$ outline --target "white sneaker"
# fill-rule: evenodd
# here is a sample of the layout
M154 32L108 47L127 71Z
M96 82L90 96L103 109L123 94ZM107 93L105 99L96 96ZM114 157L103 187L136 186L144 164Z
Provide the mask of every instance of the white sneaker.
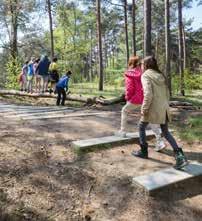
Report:
M158 152L162 150L166 147L166 145L163 140L158 141L156 142L156 146L155 146L154 150Z
M118 136L124 138L128 137L126 136L126 132L121 130L118 131L113 134L116 136Z

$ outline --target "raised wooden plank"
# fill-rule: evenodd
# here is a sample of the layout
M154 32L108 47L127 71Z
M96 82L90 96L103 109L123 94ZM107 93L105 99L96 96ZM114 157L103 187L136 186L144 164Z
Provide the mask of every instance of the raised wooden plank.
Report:
M190 162L190 164L189 164L182 169L181 170L177 170L173 168L169 168L165 169L146 175L140 176L133 178L133 184L143 187L144 189L150 193L159 189L161 189L170 185L177 183L182 182L188 179L202 175L202 164L201 164L197 162Z
M75 148L80 149L85 149L90 148L97 147L101 146L102 147L110 145L129 143L134 141L138 139L139 137L139 133L137 132L133 133L127 133L127 136L125 137L115 136L111 136L96 138L88 139L84 140L74 141L72 143ZM150 130L147 130L146 133L147 136L154 136L154 132Z

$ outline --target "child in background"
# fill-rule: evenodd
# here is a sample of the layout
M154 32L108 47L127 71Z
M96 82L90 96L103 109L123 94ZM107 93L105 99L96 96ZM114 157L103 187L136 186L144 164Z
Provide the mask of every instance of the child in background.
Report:
M37 58L34 63L33 66L34 70L35 82L35 91L36 93L40 93L41 85L41 77L38 73L38 69L37 68L39 64L40 60L40 58Z
M58 66L57 63L58 59L55 57L51 63L49 67L50 81L51 84L50 87L49 93L52 94L50 93L55 92L56 88L56 84L59 80Z
M28 65L29 61L26 61L22 68L22 69L21 73L19 77L20 89L22 91L26 91L27 81L27 77Z
M122 137L126 137L127 121L128 116L132 111L139 110L143 101L143 92L141 80L142 71L140 63L140 58L137 56L131 56L129 60L128 65L128 69L125 73L125 98L127 102L125 106L122 108L121 115L121 129L117 132L114 134ZM154 133L156 138L156 145L155 150L158 151L162 150L166 146L161 136L161 132L159 126L160 125L155 125L151 124L150 126Z
M28 65L27 76L27 81L28 81L27 85L27 89L28 93L33 93L33 86L34 72L34 59L31 59Z
M60 106L59 105L61 104L63 107L65 104L66 97L66 93L68 90L68 84L70 77L72 74L72 72L71 71L67 71L67 73L59 79L58 83L56 85L56 92L58 93L56 105ZM61 98L61 94L62 96L62 101L60 104Z

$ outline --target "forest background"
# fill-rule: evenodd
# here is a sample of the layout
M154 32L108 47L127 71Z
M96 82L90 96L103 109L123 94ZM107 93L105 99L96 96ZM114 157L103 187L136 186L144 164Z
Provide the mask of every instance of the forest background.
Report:
M0 60L0 88L18 88L17 78L24 62L34 57L36 58L46 54L50 57L57 56L59 60L59 66L61 74L70 69L73 73L72 82L73 85L71 91L82 94L100 94L104 89L106 96L116 96L123 92L124 81L123 80L123 73L127 66L128 57L134 54L144 57L145 31L144 27L146 14L144 4L151 4L151 34L149 36L151 43L151 53L155 55L159 63L161 70L168 76L167 70L166 45L166 16L169 17L169 53L170 75L173 95L179 93L183 84L183 90L190 91L196 89L202 89L202 58L202 27L193 27L193 19L184 15L183 12L193 6L202 8L202 1L198 0L197 1L187 0L181 1L173 0L167 1L169 4L169 14L165 14L165 2L161 0L149 1L138 0L134 1L126 0L79 0L75 1L67 0L26 0L1 0L0 9L0 26L1 30L0 37L1 41ZM179 14L181 9L182 15L181 27L179 21ZM180 43L179 33L182 33L182 42ZM183 70L180 70L181 65Z

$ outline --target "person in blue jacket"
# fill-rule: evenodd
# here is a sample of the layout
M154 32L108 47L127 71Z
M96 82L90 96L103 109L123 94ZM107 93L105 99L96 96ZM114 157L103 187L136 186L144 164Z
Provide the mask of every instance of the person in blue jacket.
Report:
M42 86L42 93L47 92L48 92L48 88L49 72L49 68L50 62L47 55L43 55L41 59L36 70L36 72L37 72L40 77L41 75L42 81L43 79Z
M59 80L56 85L56 91L58 95L57 98L56 105L60 106L59 105L61 104L63 107L65 104L66 97L66 93L68 90L68 84L70 77L72 73L71 71L67 71L67 73L59 79ZM60 104L61 99L61 94L62 96L62 102Z

